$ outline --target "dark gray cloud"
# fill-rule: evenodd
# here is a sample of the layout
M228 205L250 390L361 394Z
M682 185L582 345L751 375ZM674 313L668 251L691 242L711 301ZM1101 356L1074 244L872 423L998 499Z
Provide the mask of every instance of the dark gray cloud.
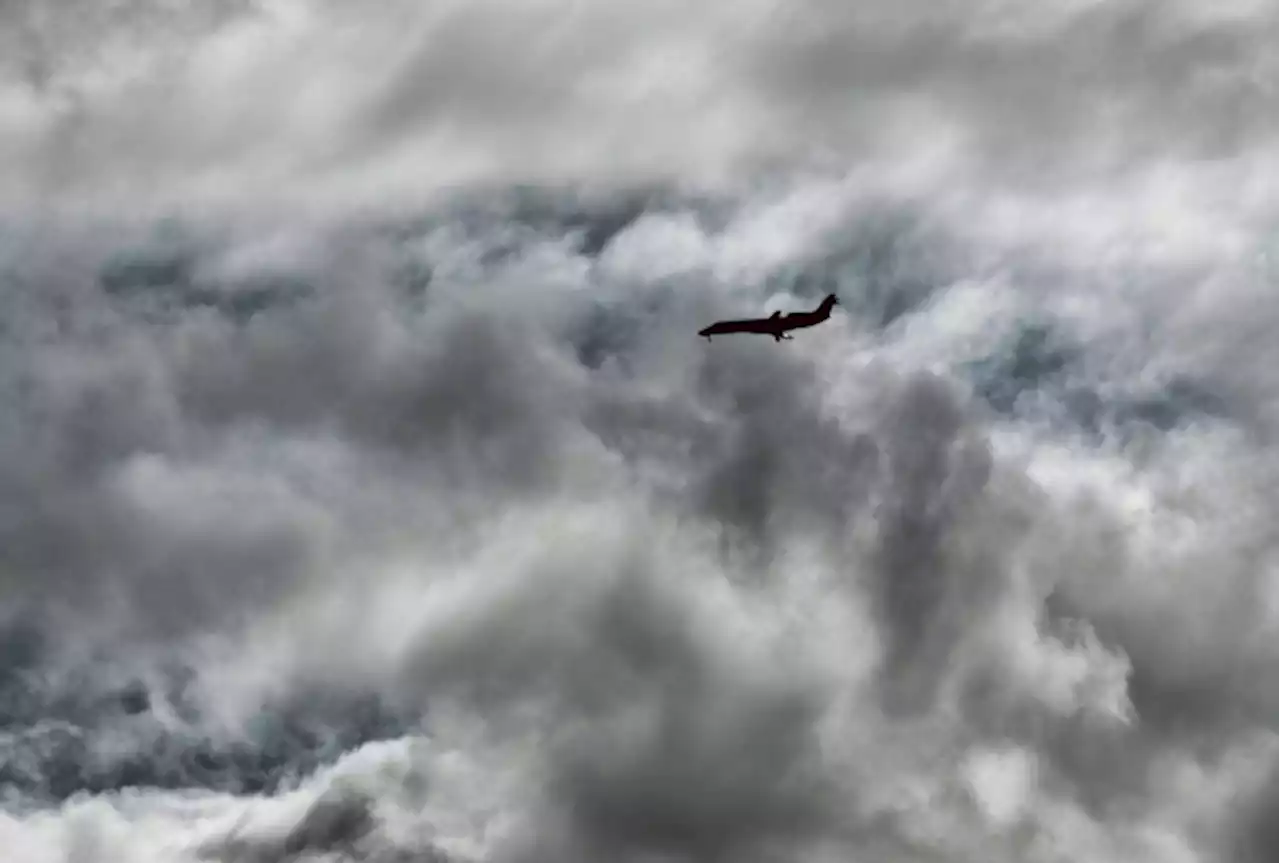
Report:
M1226 830L1228 853L1244 861L1269 860L1277 855L1277 838L1280 833L1277 824L1277 813L1280 809L1280 795L1278 791L1277 769L1273 766L1268 776L1252 794L1246 793L1238 811L1239 816Z
M553 788L589 841L622 851L644 849L715 857L762 839L803 835L829 819L827 789L810 740L817 704L804 688L773 682L757 689L720 678L715 667L706 668L705 650L671 648L693 633L670 632L670 618L679 614L668 599L651 610L645 587L629 584L608 599L595 649L609 645L628 661L625 667L601 669L601 673L634 677L649 692L623 696L636 699L641 710L632 722L627 715L589 727L563 744Z
M231 840L223 844L206 848L203 856L209 859L260 863L297 859L302 855L329 853L344 853L349 856L357 852L359 841L374 829L374 821L369 800L356 794L343 794L339 792L323 796L312 805L294 827L280 840L273 842L248 842Z
M948 554L948 540L984 489L990 469L989 458L980 441L962 439L963 415L958 401L941 383L925 379L911 384L886 424L893 430L887 441L887 482L878 506L875 590L885 625L887 702L891 709L928 709L936 685L927 679L945 673L958 636L957 628L971 626L995 597L1003 562L982 548L971 555Z

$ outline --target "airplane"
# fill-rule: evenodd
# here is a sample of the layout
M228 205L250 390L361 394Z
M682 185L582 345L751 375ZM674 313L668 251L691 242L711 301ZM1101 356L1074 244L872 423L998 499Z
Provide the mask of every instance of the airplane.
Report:
M756 333L772 335L776 341L794 338L786 334L789 330L811 327L828 319L834 306L840 304L835 294L828 294L814 311L790 313L784 316L776 310L769 318L761 318L719 321L697 332L709 341L712 335L735 333Z

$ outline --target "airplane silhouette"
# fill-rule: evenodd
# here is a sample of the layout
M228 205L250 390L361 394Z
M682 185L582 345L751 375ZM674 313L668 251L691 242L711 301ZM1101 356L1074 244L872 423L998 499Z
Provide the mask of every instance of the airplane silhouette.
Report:
M815 326L829 318L833 307L840 303L834 294L828 294L814 311L790 313L785 316L776 311L769 318L761 318L719 321L701 330L697 333L709 340L712 335L735 333L756 333L772 335L776 341L794 338L786 333L790 330Z

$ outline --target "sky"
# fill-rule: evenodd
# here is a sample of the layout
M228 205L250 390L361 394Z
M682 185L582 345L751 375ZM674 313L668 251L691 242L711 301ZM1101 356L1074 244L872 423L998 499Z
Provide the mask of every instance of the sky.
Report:
M935 191L944 183L1079 190L1136 174L1235 172L1253 207L1267 208L1276 179L1268 145L1274 136L1274 10L1267 3L1115 2L778 3L750 2L595 4L551 0L421 4L389 0L364 6L296 0L216 3L5 3L5 84L0 97L6 168L0 192L21 202L160 201L169 206L196 206L202 200L336 197L339 202L421 197L458 184L567 182L604 185L670 181L741 186L764 172L879 164Z
M0 4L0 667L0 844L26 861L403 863L963 861L1245 863L1277 858L1277 22L1275 6L1259 2L649 2L72 2ZM841 299L830 321L787 340L695 337L713 319L812 308L828 292Z

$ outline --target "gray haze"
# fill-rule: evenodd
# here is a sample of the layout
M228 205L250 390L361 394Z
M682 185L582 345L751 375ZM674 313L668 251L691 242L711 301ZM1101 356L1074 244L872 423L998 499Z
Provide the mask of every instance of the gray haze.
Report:
M1135 175L1229 173L1235 207L1268 209L1275 188L1276 10L1271 3L1122 0L1020 4L999 0L965 2L735 2L614 4L474 2L466 3L199 2L45 3L17 0L0 9L6 74L0 97L4 197L43 202L155 202L184 207L211 200L366 202L429 194L453 183L562 181L612 184L664 180L741 185L763 166L785 171L804 165L842 170L873 162L936 195L956 185L1048 186L1066 192Z
M1277 859L1277 78L1275 5L1239 2L877 3L280 3L4 3L0 11L0 846L21 861L502 861L975 861L1259 862ZM842 300L831 320L786 342L693 335L716 317L813 307L829 291Z

